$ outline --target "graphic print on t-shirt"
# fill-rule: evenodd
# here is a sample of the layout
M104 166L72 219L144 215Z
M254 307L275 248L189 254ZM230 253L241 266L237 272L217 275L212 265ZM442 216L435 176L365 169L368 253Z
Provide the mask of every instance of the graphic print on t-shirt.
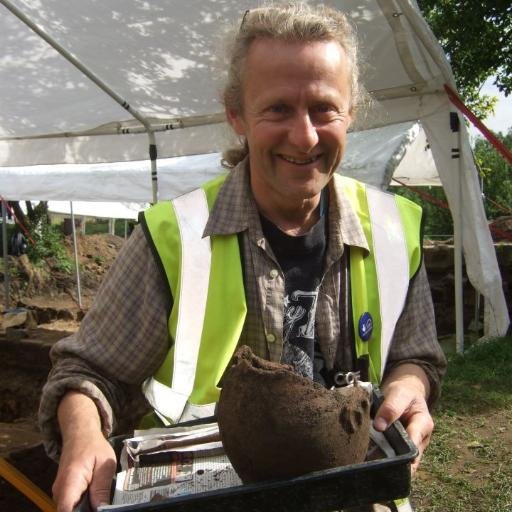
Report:
M293 365L296 372L305 377L313 379L313 352L315 333L315 316L318 293L318 290L312 291L296 290L284 298L284 321L283 332L284 336L283 355L283 361Z
M317 290L313 291L307 291L297 290L285 297L284 302L285 313L284 314L284 324L283 328L285 341L289 341L293 338L303 338L314 339L314 326L316 305L318 294Z

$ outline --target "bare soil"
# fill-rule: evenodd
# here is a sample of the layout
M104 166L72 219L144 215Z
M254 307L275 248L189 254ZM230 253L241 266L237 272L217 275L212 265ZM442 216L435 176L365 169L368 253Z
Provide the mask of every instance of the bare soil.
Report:
M55 477L57 466L45 454L37 424L37 412L41 391L50 368L49 350L56 341L75 332L78 328L81 320L89 308L102 280L123 244L124 239L110 235L78 236L78 259L80 266L81 294L81 308L79 304L75 275L55 270L56 263L50 259L38 266L31 265L27 257L9 257L10 291L10 307L29 311L29 321L22 325L4 329L0 316L0 356L3 368L0 374L0 456L4 458L44 492L51 496L51 485ZM8 482L0 477L0 511L36 512L40 509ZM4 287L2 281L0 293L0 313L5 309ZM68 237L65 242L69 255L73 257L72 241ZM0 272L3 281L3 267Z

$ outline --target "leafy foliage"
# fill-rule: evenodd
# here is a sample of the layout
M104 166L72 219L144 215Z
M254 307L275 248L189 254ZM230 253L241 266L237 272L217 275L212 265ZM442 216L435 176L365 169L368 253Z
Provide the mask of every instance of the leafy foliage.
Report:
M101 219L90 220L86 223L86 227L85 234L87 235L102 234L109 233L109 219ZM134 220L114 219L114 235L124 238L125 236L125 222L127 222L126 226L126 230L127 234L131 233L136 224Z
M28 231L35 244L29 243L27 247L27 255L33 264L40 265L45 260L51 259L51 269L67 273L71 273L73 268L73 261L68 255L63 244L63 238L62 227L58 225L51 225L48 213L48 203L45 201L41 201L34 205L29 201L25 201L26 215L17 200L9 203L16 217Z
M476 162L483 177L483 187L484 195L488 200L484 201L487 217L490 219L505 215L511 215L506 211L512 209L512 168L488 141L482 138L478 138L475 143L474 152ZM508 149L512 150L512 128L506 135L498 134L497 136L504 144Z
M480 94L480 88L488 78L495 76L495 83L499 90L507 96L512 92L512 5L509 0L474 0L467 2L456 0L418 0L419 6L450 61L459 91L467 104L479 117L484 118L491 113L496 102L496 98Z
M25 206L27 213L25 214L20 205L19 201L10 201L9 204L13 210L16 217L28 230L35 229L42 220L48 221L48 201L40 201L34 206L31 201L25 201Z
M29 244L27 253L30 259L35 265L49 258L53 259L52 266L55 270L68 273L72 273L73 264L64 247L62 238L63 238L61 227L57 225L51 225L46 218L42 218L35 229L31 229L31 236L36 243L35 246Z
M404 187L393 187L393 192L405 197L420 205L423 209L424 221L424 236L427 238L434 238L442 236L453 236L453 221L451 215L450 210L442 207L434 203L440 202L446 203L446 196L442 187L416 187L412 190ZM431 197L434 202L428 199Z

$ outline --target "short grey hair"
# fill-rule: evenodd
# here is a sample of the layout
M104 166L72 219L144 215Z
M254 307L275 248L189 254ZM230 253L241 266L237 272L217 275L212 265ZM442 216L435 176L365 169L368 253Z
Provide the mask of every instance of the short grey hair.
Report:
M241 25L233 28L228 37L227 57L228 61L228 76L223 92L223 101L226 108L238 113L243 113L243 91L244 67L249 49L254 40L266 38L290 43L322 41L336 41L344 50L348 59L351 91L351 109L353 114L365 95L364 90L360 82L358 58L358 47L355 30L344 13L323 5L311 6L304 2L288 2L286 3L274 3L245 12ZM242 140L239 145L223 152L223 164L228 167L233 167L248 154L247 142Z

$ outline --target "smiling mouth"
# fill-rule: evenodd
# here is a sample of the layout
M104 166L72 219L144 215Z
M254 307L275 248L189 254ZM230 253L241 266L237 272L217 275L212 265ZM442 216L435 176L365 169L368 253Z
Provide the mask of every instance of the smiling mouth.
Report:
M294 157L281 154L279 154L278 157L288 162L297 165L307 165L313 163L318 160L319 160L321 155L317 155L307 158L308 159Z

